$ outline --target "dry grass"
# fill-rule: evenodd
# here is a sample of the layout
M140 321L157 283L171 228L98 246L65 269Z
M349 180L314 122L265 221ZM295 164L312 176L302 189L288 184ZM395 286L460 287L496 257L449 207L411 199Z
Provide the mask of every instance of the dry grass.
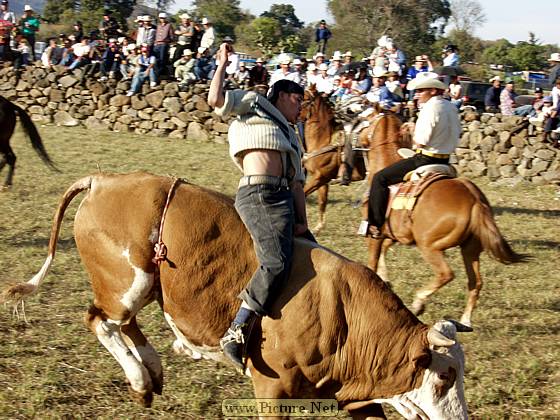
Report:
M0 312L0 417L13 419L42 418L217 418L221 416L221 401L225 398L253 395L249 382L226 367L207 361L196 362L173 355L171 348L173 338L156 304L147 308L138 316L143 329L162 356L166 380L163 397L157 397L152 409L143 409L129 400L122 370L83 324L82 319L91 299L87 277L81 265L72 236L72 218L78 204L72 204L65 220L53 269L37 295L30 299L27 306L29 325L12 317L10 306ZM560 301L558 265L560 200L555 188L526 185L513 188L477 181L495 207L499 226L517 251L532 253L533 262L516 266L503 266L484 256L482 263L485 284L478 309L474 315L475 333L462 335L467 361L465 386L471 418L556 418L560 412L560 354L558 347ZM238 174L229 159L226 146L74 129L43 127L41 131L48 151L63 172L59 174L49 171L34 154L20 132L12 140L19 159L14 189L0 194L0 288L16 281L28 280L39 269L45 258L52 217L61 193L77 178L97 170L125 172L142 169L161 174L173 174L233 195ZM319 239L325 245L355 260L366 262L365 245L354 234L360 213L349 205L362 191L358 184L347 188L333 187L328 215L328 225ZM414 248L395 246L388 256L395 291L409 304L415 289L427 282L431 274ZM465 275L458 250L451 250L449 256L458 278L434 297L422 319L428 323L446 316L459 318L465 302ZM314 196L309 199L311 222L316 221Z

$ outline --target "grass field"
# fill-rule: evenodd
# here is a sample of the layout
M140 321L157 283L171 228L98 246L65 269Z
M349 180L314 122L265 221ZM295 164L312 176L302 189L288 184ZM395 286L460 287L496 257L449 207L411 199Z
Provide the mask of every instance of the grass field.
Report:
M206 361L194 361L174 355L171 345L174 338L157 305L147 306L138 318L142 328L162 357L165 377L164 395L156 398L152 408L144 409L130 402L122 369L83 324L82 318L91 301L88 279L81 265L72 235L72 222L78 203L78 198L67 212L53 268L39 292L27 304L28 324L13 318L10 306L0 311L0 418L18 419L71 418L197 419L221 417L221 401L225 398L252 396L250 382L227 367ZM482 267L485 283L473 321L474 333L460 335L466 356L465 388L471 419L558 418L560 414L560 271L558 267L560 236L560 201L557 187L491 185L483 180L476 180L493 204L500 229L517 251L533 254L534 259L530 263L514 266L504 266L483 255ZM40 130L48 150L62 172L54 174L44 166L20 132L11 139L19 160L13 190L0 193L0 288L16 281L27 280L39 270L46 256L52 217L61 194L75 179L98 170L124 172L142 169L159 174L173 174L233 196L239 175L229 159L226 146L65 128L44 127ZM326 227L319 239L321 243L354 260L366 262L365 242L354 235L360 216L350 203L361 193L361 185L332 188ZM387 258L394 289L407 304L411 304L414 291L429 280L431 273L414 248L395 245ZM448 255L458 278L434 296L421 319L428 324L444 317L460 318L465 302L466 278L458 250L451 250ZM315 199L312 195L309 200L311 225L316 222ZM387 410L391 418L397 418L393 411Z

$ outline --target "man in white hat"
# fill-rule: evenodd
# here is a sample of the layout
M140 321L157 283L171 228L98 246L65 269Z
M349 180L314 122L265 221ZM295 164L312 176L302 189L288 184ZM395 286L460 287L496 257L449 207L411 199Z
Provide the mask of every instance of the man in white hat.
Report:
M152 23L153 21L152 16L146 15L142 17L143 24L142 27L139 27L136 40L136 45L147 45L151 51L152 48L155 41L156 34L156 30Z
M169 52L171 43L175 40L175 36L173 27L168 19L167 13L162 12L158 14L159 22L156 29L156 35L153 52L157 62L157 70L160 76L163 75L171 75L169 67Z
M39 31L40 22L38 18L34 16L32 7L27 4L24 7L24 14L20 21L21 32L23 36L28 42L30 46L31 50L31 61L34 62L35 60L35 35L37 31Z
M335 51L330 61L329 68L327 72L329 76L333 77L338 75L339 76L343 73L342 58L340 51Z
M183 56L173 64L175 68L175 77L179 82L181 86L185 86L197 79L194 73L194 68L196 61L193 57L193 52L189 49L185 49L183 52Z
M315 82L317 91L327 96L330 96L334 90L334 87L332 79L327 73L328 69L328 65L326 63L322 63L318 66L319 74L315 79Z
M351 51L347 51L343 56L344 60L344 64L348 64L352 62L352 60L353 56Z
M193 39L194 31L194 27L190 16L186 13L182 13L179 17L181 21L178 27L175 31L175 34L177 38L177 44L174 56L175 61L181 58L183 53L185 49L189 49L194 50L192 43Z
M549 81L550 85L554 86L555 83L558 78L560 78L560 53L552 53L550 58L548 60L550 64L551 62L552 67L549 74Z
M212 22L208 18L204 17L202 20L202 24L204 28L204 33L201 39L200 46L209 49L211 49L214 44L215 40L215 31Z
M500 100L500 96L502 89L501 82L501 78L498 76L493 76L489 81L493 85L486 90L484 102L485 104L485 111L488 112L495 113L499 112Z
M213 77L215 69L215 64L207 48L200 46L197 51L198 52L194 70L195 75L197 80L204 82L209 81Z
M416 98L421 107L416 124L409 126L413 135L414 145L417 153L412 157L397 162L380 171L374 176L370 192L368 217L369 227L366 234L377 239L383 237L381 230L385 220L385 214L389 195L388 186L404 181L403 177L409 172L421 166L431 164L448 164L450 155L454 152L459 143L461 132L461 125L456 107L442 97L447 87L444 83L437 79L437 75L429 73L424 73L409 83L409 89L415 90Z
M260 86L264 86L268 85L268 83L270 76L267 69L264 65L264 60L260 57L256 59L255 65L249 70L249 87Z
M272 86L276 81L284 79L291 80L298 84L300 83L300 77L298 73L292 71L290 67L291 59L289 55L283 55L279 57L280 59L280 68L276 70L272 73L269 86Z

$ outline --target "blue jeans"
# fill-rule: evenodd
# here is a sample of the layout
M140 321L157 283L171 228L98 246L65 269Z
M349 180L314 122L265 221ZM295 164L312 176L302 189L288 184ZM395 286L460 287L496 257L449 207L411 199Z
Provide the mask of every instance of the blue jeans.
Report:
M152 82L156 83L157 81L156 75L154 70L152 67L149 71L149 75L147 76L144 74L146 73L145 69L137 68L134 75L131 85L130 91L135 93L139 92L142 85L148 77L151 83Z
M251 280L244 290L240 293L239 297L248 304L250 308L262 316L269 315L272 306L290 271L293 251L293 242L295 215L293 194L288 188L269 185L250 185L239 188L236 196L235 207L252 238L259 265Z
M163 45L154 45L153 50L153 54L156 58L157 66L159 74L166 74L167 70L169 51L169 47L168 43Z

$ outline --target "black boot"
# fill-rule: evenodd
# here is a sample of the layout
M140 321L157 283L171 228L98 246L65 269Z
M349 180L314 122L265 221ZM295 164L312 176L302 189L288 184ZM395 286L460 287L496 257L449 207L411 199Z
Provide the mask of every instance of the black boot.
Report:
M220 345L224 354L234 365L237 370L243 373L245 366L243 355L244 346L248 338L248 324L238 324L232 323L230 327L225 334L220 340Z

